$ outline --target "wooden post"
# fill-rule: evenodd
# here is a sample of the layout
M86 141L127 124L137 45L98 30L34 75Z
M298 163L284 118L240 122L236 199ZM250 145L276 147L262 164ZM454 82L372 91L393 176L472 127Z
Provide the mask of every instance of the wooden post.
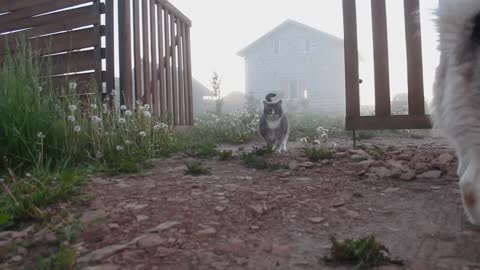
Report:
M173 109L174 125L179 125L178 95L178 78L177 73L178 75L177 58L177 40L175 31L176 27L175 26L178 22L177 18L172 13L170 17L171 37L171 47L170 47L172 55L171 54L172 60L172 85Z
M159 2L157 5L158 29L158 42L159 64L159 70L158 74L159 80L160 102L159 100L160 108L160 115L162 118L166 116L166 80L165 65L164 42L164 36L163 15L162 17L163 11L163 7Z
M152 107L152 100L150 72L151 63L149 46L150 44L149 33L152 31L149 31L149 2L155 0L142 0L142 23L143 37L142 35L143 41L143 88L144 88L142 100L144 104L148 104Z
M140 24L141 23L140 18L140 5L139 0L133 0L134 4L134 8L133 12L134 16L134 57L135 87L135 101L143 105L142 90L142 61L140 52L141 50L140 33L141 29Z
M159 73L157 61L157 31L155 17L156 13L155 11L156 5L154 0L150 0L150 8L151 42L151 50L152 82L153 100L152 104L153 110L154 115L158 117L159 115L160 102L159 97L159 82L158 77ZM158 18L161 20L161 17Z
M118 20L119 24L119 38L121 42L119 42L120 78L120 101L121 105L126 105L130 108L134 107L133 106L133 102L132 75L131 37L131 32L130 28L131 20L130 12L131 10L130 5L131 1L129 0L118 1L119 5L119 16Z
M113 0L106 0L106 72L107 76L106 81L106 92L109 97L110 95L110 103L111 107L114 103L115 96L112 96L112 91L116 89L115 84L115 56L114 27L114 7ZM115 93L118 94L116 90Z

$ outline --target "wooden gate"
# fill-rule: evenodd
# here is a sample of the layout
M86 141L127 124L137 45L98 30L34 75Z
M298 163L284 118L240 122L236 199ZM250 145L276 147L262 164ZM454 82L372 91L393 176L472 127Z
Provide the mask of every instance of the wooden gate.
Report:
M431 128L430 118L425 114L422 57L422 50L419 14L419 0L404 0L404 7L406 38L408 79L408 115L392 115L390 106L389 69L386 10L386 0L371 0L373 36L375 91L375 116L361 116L360 112L359 73L359 67L357 31L356 0L343 0L344 24L345 61L346 85L346 129L351 130L388 129L424 129Z
M190 47L190 33L191 21L170 3L164 0L125 0L119 2L120 72L122 96L122 104L132 107L138 104L150 104L155 115L160 116L176 126L193 125L191 60Z

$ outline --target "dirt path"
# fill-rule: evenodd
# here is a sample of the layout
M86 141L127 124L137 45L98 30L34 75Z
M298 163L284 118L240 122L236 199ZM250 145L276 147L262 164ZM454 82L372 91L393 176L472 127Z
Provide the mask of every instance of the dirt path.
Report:
M383 161L357 157L366 154L341 146L335 161L322 164L312 164L305 159L299 146L284 155L276 156L277 160L289 165L291 170L273 173L248 169L239 160L227 161L203 160L203 164L211 169L212 175L198 177L184 176L184 158L178 157L156 162L153 169L140 175L110 178L104 177L93 177L83 192L93 197L87 208L77 210L82 221L90 225L84 230L74 246L78 253L77 261L87 269L152 269L171 270L250 269L254 270L273 269L334 269L322 262L321 258L328 254L331 235L341 239L374 235L391 250L393 256L403 259L407 263L405 269L454 269L467 270L480 269L480 232L466 225L460 201L457 179L454 175L456 162L448 157L449 150L441 143L424 140L410 146L402 141L388 141L388 145L378 139L374 144L385 150L382 154ZM413 180L403 177L408 172L414 172L417 178Z
M294 171L272 173L248 169L239 161L221 161L203 160L204 165L211 168L213 175L197 177L183 176L184 165L181 158L159 161L153 169L141 175L115 178L95 178L84 192L95 197L83 218L96 217L101 219L82 234L84 251L79 260L92 265L104 265L93 269L308 269L330 269L319 260L328 253L329 239L333 234L341 239L373 234L391 249L392 254L406 261L408 269L480 269L480 233L467 227L462 212L456 178L449 171L441 178L426 180L403 181L368 173L364 177L357 162L351 160L351 153L328 164L320 165L307 163L298 148L276 158L290 164ZM412 148L414 156L420 152L426 163L447 150L441 145L418 145L411 147L403 146L394 150L399 155ZM107 255L92 258L92 251L103 249ZM108 254L108 248L113 246L119 248Z

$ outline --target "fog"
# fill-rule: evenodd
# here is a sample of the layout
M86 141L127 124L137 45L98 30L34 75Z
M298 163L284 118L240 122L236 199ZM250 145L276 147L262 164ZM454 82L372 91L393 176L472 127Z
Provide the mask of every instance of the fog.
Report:
M212 72L217 71L223 80L223 95L236 91L245 92L245 69L243 59L237 56L237 52L286 20L292 19L343 39L342 0L323 0L319 1L309 0L284 1L272 0L236 0L232 1L218 0L169 0L192 20L192 48L193 76L208 87ZM403 1L387 1L387 14L389 37L390 73L391 97L398 93L406 92L407 86L405 37L403 6ZM363 80L361 87L361 105L372 105L374 101L374 84L370 1L357 1L357 9L359 41L359 52L361 56L360 69L360 76ZM425 94L427 100L431 99L434 70L438 62L437 39L433 22L433 10L438 4L438 0L421 0L421 12L424 71Z

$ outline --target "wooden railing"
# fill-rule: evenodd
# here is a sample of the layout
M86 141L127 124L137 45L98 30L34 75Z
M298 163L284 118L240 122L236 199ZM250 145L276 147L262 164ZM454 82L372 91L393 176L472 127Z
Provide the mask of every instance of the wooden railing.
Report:
M406 37L408 85L408 115L392 115L390 106L389 59L386 12L386 0L371 0L373 39L375 87L375 116L360 116L360 110L359 73L356 4L364 4L364 1L348 0L343 0L344 24L345 61L346 83L346 128L351 130L374 129L416 129L431 128L430 118L425 114L425 103L423 81L422 49L419 13L419 0L404 0L404 9Z
M190 47L190 33L191 21L170 3L164 0L125 0L119 2L120 67L121 103L133 108L137 104L150 104L154 114L167 120L175 126L193 125L191 60ZM133 31L130 29L133 23Z

